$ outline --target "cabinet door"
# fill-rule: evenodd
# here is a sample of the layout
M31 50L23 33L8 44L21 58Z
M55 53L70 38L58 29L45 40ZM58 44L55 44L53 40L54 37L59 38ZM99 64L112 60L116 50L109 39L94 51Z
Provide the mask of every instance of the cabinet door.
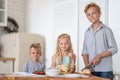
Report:
M3 73L8 73L13 72L13 61L11 60L8 61L6 60L2 61L0 61L0 72Z
M7 0L0 0L0 26L7 26Z

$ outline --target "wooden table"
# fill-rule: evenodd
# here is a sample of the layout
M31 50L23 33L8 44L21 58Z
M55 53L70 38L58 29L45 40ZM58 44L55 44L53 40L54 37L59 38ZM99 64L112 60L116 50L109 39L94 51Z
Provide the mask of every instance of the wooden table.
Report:
M102 78L94 76L93 76L86 78L72 78L58 77L45 77L31 76L15 76L11 75L7 76L8 75L4 76L0 76L0 80L110 80L108 79Z

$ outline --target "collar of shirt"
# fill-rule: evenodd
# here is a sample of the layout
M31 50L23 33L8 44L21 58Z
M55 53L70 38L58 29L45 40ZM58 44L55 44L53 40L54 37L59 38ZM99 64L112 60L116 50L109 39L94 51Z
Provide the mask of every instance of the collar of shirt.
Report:
M98 29L97 30L97 31L100 30L100 29L105 27L105 25L101 22ZM90 27L86 30L92 30L93 31L92 25L90 25Z

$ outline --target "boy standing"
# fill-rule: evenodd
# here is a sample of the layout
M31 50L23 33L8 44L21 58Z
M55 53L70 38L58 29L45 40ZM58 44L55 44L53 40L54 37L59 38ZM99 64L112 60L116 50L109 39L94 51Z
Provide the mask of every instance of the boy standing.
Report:
M118 49L116 44L112 30L101 22L100 20L101 12L100 8L97 4L93 3L88 4L85 8L85 10L84 10L88 19L92 24L86 31L85 33L85 37L83 46L83 50L82 54L85 65L86 66L90 65L91 64L95 65L93 70L95 70L92 73L93 75L105 78L109 78L109 79L113 80L114 74L113 76L112 60L112 54L113 56L116 52L117 54Z

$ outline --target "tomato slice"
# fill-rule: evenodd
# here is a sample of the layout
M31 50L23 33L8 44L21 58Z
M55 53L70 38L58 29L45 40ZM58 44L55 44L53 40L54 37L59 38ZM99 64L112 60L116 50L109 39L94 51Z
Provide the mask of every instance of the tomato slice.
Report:
M44 74L46 73L42 71L36 71L32 73L37 74L45 75Z

